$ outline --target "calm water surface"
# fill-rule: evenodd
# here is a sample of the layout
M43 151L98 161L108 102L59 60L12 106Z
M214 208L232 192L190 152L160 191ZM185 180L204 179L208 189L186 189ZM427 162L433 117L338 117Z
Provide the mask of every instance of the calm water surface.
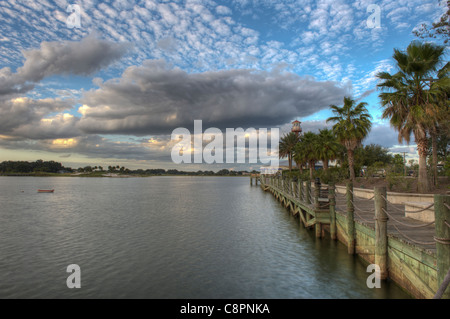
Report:
M313 232L305 230L271 195L254 186L250 188L248 178L206 177L97 178L58 177L54 178L24 177L0 177L0 298L275 298L408 298L394 283L382 283L382 289L367 289L365 267L356 257L348 256L344 245L328 240L315 240ZM71 264L78 264L81 268L81 289L68 289L66 267ZM56 189L54 194L38 194L39 189Z

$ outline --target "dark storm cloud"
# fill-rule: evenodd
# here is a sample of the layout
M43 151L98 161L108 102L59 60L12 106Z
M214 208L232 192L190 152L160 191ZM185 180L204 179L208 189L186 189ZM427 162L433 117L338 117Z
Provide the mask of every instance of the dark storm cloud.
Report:
M44 116L50 113L63 111L71 108L73 101L68 99L66 100L49 98L37 100L23 97L13 99L0 101L0 135L10 135L28 138L43 138L39 136L44 132L39 131L41 120Z
M398 145L398 133L388 124L381 124L373 123L371 130L367 136L363 141L364 145L374 144L378 144L384 147L389 148L394 152L394 146ZM333 122L326 123L326 120L307 120L309 121L304 121L300 124L304 132L311 132L318 133L322 129L326 128L331 130L334 124ZM291 122L281 126L281 135L290 132L292 126ZM411 147L404 146L409 149Z
M373 144L378 144L384 147L390 148L398 144L398 132L393 129L389 124L374 124L371 129L367 137L362 143L366 145Z
M116 61L124 55L129 48L128 44L112 42L98 39L93 36L89 36L78 42L65 41L61 42L42 42L40 48L21 52L25 58L23 66L18 68L16 73L12 73L10 68L6 68L0 69L0 95L24 93L32 89L34 83L38 82L47 77L54 75L64 75L68 74L83 75L89 75L107 66Z
M291 73L267 72L246 69L213 71L189 74L179 68L171 68L163 61L148 60L141 66L127 68L121 78L110 80L100 84L100 88L85 93L81 100L83 107L79 110L83 114L78 127L87 133L144 135L149 134L168 134L177 127L191 128L195 119L203 120L204 127L232 128L239 127L273 127L287 122L294 117L307 116L327 107L331 104L339 103L348 92L348 88L344 88L335 82L320 82L310 78L305 78Z

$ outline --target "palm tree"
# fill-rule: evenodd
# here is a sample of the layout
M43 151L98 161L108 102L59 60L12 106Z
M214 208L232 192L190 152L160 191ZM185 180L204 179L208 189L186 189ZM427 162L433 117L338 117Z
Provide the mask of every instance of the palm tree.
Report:
M302 137L298 143L295 148L295 160L301 163L307 162L310 170L310 177L311 181L314 177L313 175L315 164L318 159L318 152L317 150L321 147L318 143L318 135L314 133L310 132L306 132Z
M303 173L303 166L307 164L308 161L306 152L303 151L304 145L303 147L304 142L303 141L303 137L300 137L299 141L296 145L294 149L293 159L295 162L301 174Z
M328 170L328 161L333 160L337 158L338 154L339 145L335 136L331 130L327 129L319 130L318 139L319 146L317 150L318 159L320 159L323 163L324 172Z
M397 64L398 72L392 75L387 72L378 72L377 77L382 81L376 86L384 92L379 94L381 104L384 109L382 116L385 119L390 119L390 124L399 132L398 136L399 142L406 141L409 145L411 132L414 136L419 154L419 167L418 188L419 192L426 192L430 190L427 173L426 160L428 149L427 134L434 136L436 124L440 117L442 107L439 102L442 98L442 94L448 92L448 76L436 79L431 78L439 71L437 70L443 59L444 48L430 43L422 43L414 40L407 48L405 53L395 48L393 57Z
M285 134L281 139L279 146L279 158L283 158L288 157L289 165L289 169L291 172L292 168L292 162L293 154L295 146L299 141L299 137L293 132L292 132Z
M295 149L294 147L294 152L293 159L295 162L300 173L301 174L303 174L303 166L305 165L306 161L302 156L301 158L301 154L299 154L295 151L297 147ZM301 143L300 141L299 143Z
M356 104L356 101L348 97L344 97L344 104L341 108L335 105L330 105L331 110L335 116L328 118L327 123L331 121L335 123L332 129L338 140L347 150L348 160L350 175L350 179L354 181L355 179L354 164L354 150L358 147L369 132L371 128L371 117L366 108L367 103L363 102Z

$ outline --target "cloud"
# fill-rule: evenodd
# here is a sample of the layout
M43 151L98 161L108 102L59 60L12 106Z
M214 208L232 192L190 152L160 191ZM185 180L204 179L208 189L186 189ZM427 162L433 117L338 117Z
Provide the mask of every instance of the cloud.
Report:
M364 138L363 144L367 145L372 144L378 144L384 147L390 148L398 144L398 132L393 129L389 124L374 124L371 129L371 130L365 140Z
M61 158L69 157L73 154L77 154L93 158L109 158L131 160L158 160L166 162L171 162L171 147L175 142L171 141L169 137L166 136L158 138L158 142L154 143L152 140L126 141L119 141L95 135L81 136L73 138L63 138L39 140L20 140L0 138L0 147L13 150L20 149L45 151L59 154Z
M0 95L15 94L27 92L33 88L33 83L38 82L47 77L55 75L66 75L70 74L87 76L92 74L118 60L126 53L129 48L129 44L123 43L116 43L99 39L93 36L89 36L79 41L42 42L39 49L33 49L21 52L25 58L23 66L19 67L16 73L12 73L10 68L6 68L0 69Z
M172 68L161 60L147 60L142 66L126 68L121 78L109 80L101 84L99 89L86 92L81 99L83 106L78 109L82 115L78 127L86 133L107 134L132 134L136 135L159 134L168 134L177 127L192 127L194 119L201 119L207 127L229 128L240 127L273 127L287 122L296 116L307 116L340 101L349 91L335 82L319 82L310 77L301 77L292 73L275 71L265 72L248 69L213 71L198 73L188 73L178 68Z
M67 131L68 125L60 125L47 126L49 122L41 121L48 113L61 112L71 108L73 102L70 98L65 100L58 98L54 99L48 98L37 100L25 97L21 97L8 100L0 100L0 134L17 137L37 139L42 138L46 135L70 134L74 131ZM66 123L67 117L61 116L61 119L55 118L60 124Z
M124 43L116 43L99 39L93 36L89 36L80 41L43 42L39 49L24 51L23 54L26 60L23 66L17 70L18 75L28 81L37 82L48 76L73 74L86 76L94 73L116 61L124 55L131 45Z
M220 5L216 7L216 12L221 15L231 15L232 13L231 9L225 6Z

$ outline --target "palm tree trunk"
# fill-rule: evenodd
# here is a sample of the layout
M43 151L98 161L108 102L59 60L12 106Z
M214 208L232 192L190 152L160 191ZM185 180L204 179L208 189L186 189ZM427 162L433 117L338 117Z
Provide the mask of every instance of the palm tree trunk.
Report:
M433 177L434 179L433 184L436 188L438 186L438 182L437 163L437 137L435 133L431 133L432 143L432 157L433 173Z
M328 165L329 167L328 163L328 159L324 159L323 162L323 167L324 171L327 171L328 169Z
M354 151L350 149L347 149L348 157L349 168L350 174L350 179L353 181L355 181L354 162Z
M427 155L427 144L428 142L426 138L421 138L423 139L418 140L417 144L418 146L417 147L419 155L419 164L418 185L418 190L420 193L424 193L429 191L429 185L427 173L426 159Z
M314 178L313 171L315 167L314 162L309 162L310 170L310 180L313 180Z

